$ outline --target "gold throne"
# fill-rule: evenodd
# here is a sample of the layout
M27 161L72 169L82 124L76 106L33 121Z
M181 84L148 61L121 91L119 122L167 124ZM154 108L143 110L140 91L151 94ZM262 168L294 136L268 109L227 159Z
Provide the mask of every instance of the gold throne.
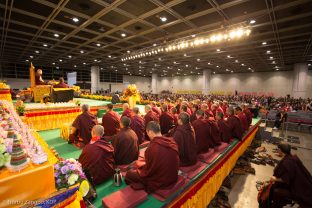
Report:
M50 85L36 85L35 80L35 68L31 62L30 69L30 76L31 88L33 92L34 102L41 102L41 101L45 95L49 95L51 94L52 86Z

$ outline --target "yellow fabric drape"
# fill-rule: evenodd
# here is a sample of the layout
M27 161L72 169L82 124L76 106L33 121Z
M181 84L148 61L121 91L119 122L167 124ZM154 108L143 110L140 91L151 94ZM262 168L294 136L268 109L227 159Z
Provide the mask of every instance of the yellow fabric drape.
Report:
M244 140L242 144L235 152L232 156L228 158L228 159L219 170L217 170L215 174L210 177L202 187L198 190L194 196L186 201L181 207L182 208L205 208L210 202L218 191L222 184L224 179L228 176L230 172L234 167L239 157L245 152L247 148L251 143L258 129L258 127L253 130L253 132L248 136L249 137ZM169 205L169 207L173 207L171 206Z
M9 93L5 94L0 94L0 100L6 100L10 102L12 102L11 94Z

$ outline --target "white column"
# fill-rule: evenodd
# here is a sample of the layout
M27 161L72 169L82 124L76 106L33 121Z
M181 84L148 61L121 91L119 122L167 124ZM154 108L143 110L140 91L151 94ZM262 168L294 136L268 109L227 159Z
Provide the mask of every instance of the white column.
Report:
M92 95L93 93L97 93L96 92L99 88L99 82L100 74L100 70L99 66L91 66L91 91Z
M204 69L203 72L203 90L202 90L204 95L208 95L210 92L210 85L211 73L211 69Z
M158 75L156 73L152 73L152 83L151 81L152 94L157 94L157 83Z
M300 98L306 98L307 94L308 94L307 89L307 84L306 80L308 75L308 67L307 63L296 63L295 65L294 63L293 79L292 96L296 98L302 97Z

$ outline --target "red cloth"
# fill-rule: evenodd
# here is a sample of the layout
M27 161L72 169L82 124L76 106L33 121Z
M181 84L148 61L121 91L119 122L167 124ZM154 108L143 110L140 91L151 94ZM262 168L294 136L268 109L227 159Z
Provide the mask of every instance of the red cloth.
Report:
M116 135L113 139L112 144L114 148L114 153L116 165L123 165L128 164L138 159L139 150L138 145L138 138L135 132L130 128L122 128Z
M38 85L46 85L47 83L46 84L43 80L42 82L41 75L37 75L36 73L35 78L35 84Z
M208 119L210 117L214 117L214 115L212 111L208 109L205 111L206 118Z
M161 115L161 111L157 106L153 106L152 109L153 113L154 111L159 117Z
M199 173L208 165L202 162L198 161L195 165L191 166L184 168L186 167L180 167L181 171L184 171L182 172L186 173L187 177L190 179L199 174Z
M69 88L69 86L65 83L61 83L54 85L53 88Z
M194 111L190 117L190 121L191 123L197 119L196 112L198 111L195 111L195 113Z
M159 118L159 119L161 130L162 135L166 134L170 131L169 130L173 128L174 124L174 118L170 113L166 112L162 112Z
M229 116L226 122L228 125L230 129L231 135L232 138L241 139L243 134L243 129L241 125L240 119L236 116L232 115L230 116Z
M93 178L93 180L95 184L99 184L112 177L115 172L114 169L114 160L113 156L114 154L114 150L111 144L104 140L99 140L92 144L88 144L84 147L82 152L79 158L79 162L81 163L83 169L84 169L88 170L90 174Z
M248 109L250 108L247 108L242 111L245 113L247 119L248 125L249 127L252 123L252 114L250 110Z
M241 112L237 115L241 123L242 128L244 132L249 129L249 127L246 115L242 112Z
M214 147L214 145L211 139L210 140L211 130L211 126L209 125L209 121L208 119L204 119L200 118L196 120L192 123L195 131L196 144L197 148L197 153L204 153L208 151L209 149Z
M144 139L145 129L144 121L142 117L138 115L134 114L131 118L131 122L130 127L136 134L138 138L138 143L140 144L142 143Z
M201 161L205 161L211 158L214 153L214 149L209 149L208 152L204 153L198 155L198 159Z
M117 112L111 111L109 111L105 113L102 118L102 124L104 128L104 135L107 136L112 136L117 134L118 131L119 133L120 127L120 118Z
M151 110L149 112L145 114L144 119L144 125L146 129L147 124L151 121L154 121L159 122L159 118L158 115ZM145 139L148 140L149 140L148 136L145 130Z
M222 142L219 146L215 147L215 151L218 152L222 152L230 145L227 143Z
M133 208L143 202L147 199L147 194L145 191L141 190L135 190L129 186L125 187L127 188L122 189L111 194L107 196L102 199L102 203L103 207L112 208Z
M176 114L172 115L174 114L170 114L173 116L174 120L174 125L177 126L178 124L178 116L180 115Z
M173 134L173 138L176 142L178 146L179 151L180 165L181 166L189 166L194 165L197 161L197 149L195 137L195 133L193 128L190 124L187 124L183 125L178 125Z
M87 144L90 142L91 138L91 131L93 127L94 126L98 123L97 121L97 117L91 113L87 111L77 116L77 117L73 123L72 126L76 128L78 133L79 137L83 139L83 143L86 144Z
M231 138L231 131L229 125L223 120L218 120L217 123L218 126L221 134L221 138L223 142L229 143Z
M150 143L145 152L145 156L146 164L139 169L135 170L128 171L126 175L125 180L127 184L142 184L147 191L152 192L160 188L164 188L177 182L178 176L179 160L178 147L172 138L162 137L154 137Z
M215 147L220 145L221 143L221 134L220 132L217 124L216 121L212 120L209 120L209 124L211 127L210 137L213 143L214 148Z
M132 110L128 108L127 110L126 108L125 112L124 110L121 117L125 116L131 118L133 114Z

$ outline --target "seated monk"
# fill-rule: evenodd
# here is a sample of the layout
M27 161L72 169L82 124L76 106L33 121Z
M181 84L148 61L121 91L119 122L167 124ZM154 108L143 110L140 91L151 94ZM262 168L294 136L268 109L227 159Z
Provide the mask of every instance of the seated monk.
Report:
M238 117L241 123L242 129L243 127L243 132L247 131L249 128L249 127L246 115L245 115L243 111L242 113L242 110L239 106L235 108L235 113Z
M176 143L171 138L163 137L161 133L160 125L156 121L152 121L148 123L146 129L147 133L151 141L145 152L145 160L146 164L139 168L140 169L130 170L126 173L125 180L126 183L137 189L144 189L150 193L155 191L158 189L167 187L177 182L178 177L179 161L179 156L178 147Z
M41 69L37 69L35 73L35 85L46 85L49 83L44 82L42 78L42 70Z
M209 124L211 129L210 134L210 140L212 140L214 148L215 147L221 145L222 140L220 131L216 121L214 120L208 119L208 124Z
M240 119L236 116L235 117L234 108L231 106L227 108L227 111L228 117L226 121L230 129L231 137L237 139L241 140L243 133L243 129L241 125Z
M90 112L90 108L88 104L83 104L81 107L82 112L74 121L72 125L71 132L68 143L76 143L77 145L82 147L90 142L91 136L91 131L93 127L97 124L98 124L97 117L91 113Z
M183 101L181 104L181 108L180 113L182 112L186 112L190 117L192 114L192 110L189 108L188 103L189 102Z
M65 82L63 77L60 77L59 79L59 83L53 86L53 88L69 88L69 87Z
M138 138L136 134L130 127L131 120L128 116L123 116L121 119L121 128L119 132L114 137L112 141L112 144L114 148L114 153L116 165L124 165L129 164L134 161L138 159L139 150L138 143Z
M131 118L132 114L132 110L130 108L128 103L124 103L123 106L123 112L121 116L121 117L126 116L130 118Z
M138 107L134 107L133 110L133 114L131 118L131 122L130 127L136 134L138 138L138 144L139 144L143 143L145 131L145 128L144 121L141 115Z
M105 130L105 136L113 136L117 134L119 132L120 128L120 118L118 113L114 111L113 110L113 104L109 103L106 107L106 113L103 115L102 120L102 124Z
M88 171L92 178L95 185L103 183L106 180L111 178L115 172L114 167L114 150L112 145L106 141L101 139L104 133L104 128L100 125L95 125L92 129L92 139L89 144L85 146L79 158L79 162L80 162L84 171Z
M224 119L224 116L222 112L217 112L216 117L217 124L219 128L219 130L221 134L221 136L222 142L229 143L231 138L231 135L230 128Z
M174 107L173 106L170 110L170 112L174 119L174 125L177 126L178 118L177 109Z
M300 207L305 208L312 207L312 177L310 173L303 164L299 158L295 155L291 155L291 146L286 143L282 143L278 145L279 153L281 154L282 158L275 168L273 176L271 177L271 181L274 183L270 191L270 196L272 196L273 202L273 206L271 207L281 208L288 204L292 202L292 200L299 204Z
M151 121L154 121L159 122L159 118L158 115L151 110L151 106L150 105L146 105L145 107L145 111L146 113L144 117L144 124L146 128L147 124ZM145 133L145 139L148 140L149 140L147 133L146 135L146 130Z
M193 104L192 109L192 115L190 117L190 121L191 123L197 119L196 114L196 113L199 109L199 106L197 104Z
M204 102L201 106L201 110L203 110L205 114L205 118L208 119L211 117L213 118L214 116L211 110L209 109L207 104L205 103Z
M197 153L200 154L208 152L209 148L214 148L214 144L212 139L211 138L211 127L209 124L209 120L207 119L205 119L205 115L204 111L200 109L201 110L198 110L196 114L197 118L196 120L192 122L193 127L195 132L195 136L197 149Z
M252 123L252 118L253 116L247 105L248 104L242 104L241 107L246 116L248 125L248 128Z
M186 113L182 112L179 114L178 125L173 134L173 138L177 144L178 145L180 162L180 166L189 166L194 165L197 161L197 148L195 138L195 133L193 128L190 123L189 115Z
M162 112L159 118L159 119L161 130L162 135L164 135L168 133L170 129L174 127L174 118L168 111L168 106L165 104L163 104L161 108L162 110Z
M151 103L153 113L154 111L159 117L161 115L161 111L157 106L155 101L154 101L152 102Z

